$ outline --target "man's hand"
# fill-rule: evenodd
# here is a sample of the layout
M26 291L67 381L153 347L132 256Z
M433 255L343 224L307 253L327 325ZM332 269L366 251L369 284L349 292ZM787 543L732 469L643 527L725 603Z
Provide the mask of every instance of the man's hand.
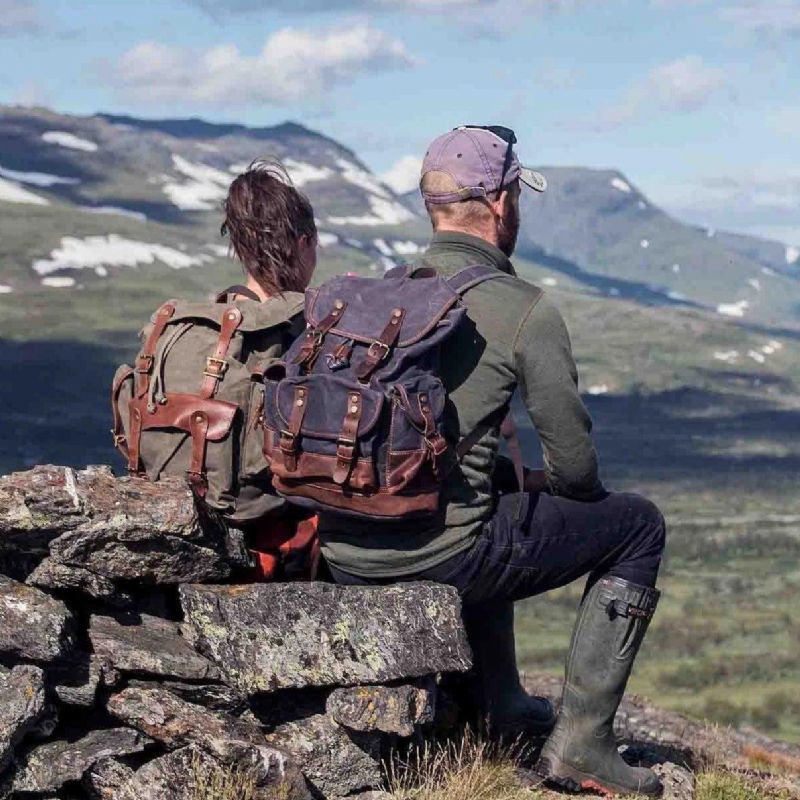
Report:
M535 493L544 492L549 489L544 470L539 469L537 470L526 470L524 485L525 491Z

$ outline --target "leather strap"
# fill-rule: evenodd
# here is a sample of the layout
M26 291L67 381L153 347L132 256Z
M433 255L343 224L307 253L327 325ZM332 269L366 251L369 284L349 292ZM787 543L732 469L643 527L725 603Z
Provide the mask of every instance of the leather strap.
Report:
M129 432L130 440L128 443L128 470L130 475L137 475L141 474L140 467L140 447L142 428L142 415L141 411L132 400L129 407Z
M246 286L242 285L233 285L218 294L215 299L215 302L220 303L227 303L234 296L238 295L257 302L261 302L261 298L252 290Z
M337 485L344 485L349 477L355 457L359 422L363 411L363 403L360 393L353 392L348 395L347 402L347 409L340 434L337 443L337 459L332 478Z
M136 356L134 370L136 374L136 397L142 398L148 391L157 343L170 319L174 315L175 305L172 301L168 301L157 310L152 328L140 353Z
M395 308L392 312L390 320L378 338L369 347L363 360L355 372L357 379L362 382L366 382L382 361L386 359L399 337L403 321L406 313L405 309Z
M507 274L497 268L486 265L473 265L460 270L446 279L447 284L460 295L483 282L503 277Z
M213 355L207 358L203 381L198 395L204 399L211 399L215 394L218 384L223 378L228 366L226 358L232 338L242 321L243 317L242 312L234 306L229 306L222 315L219 337Z
M339 322L347 307L347 303L342 300L336 300L333 309L315 328L308 327L303 343L292 363L303 366L307 370L312 369L321 348L324 338L331 329Z
M279 446L284 458L284 463L288 471L292 472L297 469L297 462L298 442L308 402L308 389L303 386L295 386L292 409L288 428L280 432L280 439Z
M119 397L122 387L126 380L134 374L133 368L128 368L121 372L112 384L111 399L113 422L112 433L114 445L127 461L129 457L129 453L120 411L119 406Z
M424 422L424 440L432 461L434 472L439 478L443 478L447 471L446 463L449 450L449 446L446 440L436 429L435 421L427 393L422 392L416 397L421 417Z
M190 421L190 430L192 441L192 450L190 466L187 472L187 480L192 490L199 498L203 498L207 491L207 477L205 471L205 461L209 420L208 415L202 411L197 411L192 414Z

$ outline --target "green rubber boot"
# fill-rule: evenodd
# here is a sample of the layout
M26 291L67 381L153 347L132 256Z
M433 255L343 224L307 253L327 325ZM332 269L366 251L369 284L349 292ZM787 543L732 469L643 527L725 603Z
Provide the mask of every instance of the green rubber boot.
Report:
M618 752L613 729L613 722L636 656L657 604L659 591L614 577L606 577L598 581L585 595L573 633L561 706L555 728L542 749L536 770L547 780L571 791L592 790L608 794L660 795L663 787L651 769L628 766Z
M474 659L476 704L487 722L489 733L494 736L513 739L521 735L545 737L552 731L556 720L553 704L545 698L528 695L521 683L516 660L514 625L514 604L510 602L493 602L464 610L464 620Z

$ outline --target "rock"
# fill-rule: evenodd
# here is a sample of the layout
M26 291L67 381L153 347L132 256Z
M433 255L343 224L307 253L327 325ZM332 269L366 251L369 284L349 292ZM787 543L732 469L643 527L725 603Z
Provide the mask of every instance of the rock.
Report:
M169 584L225 580L233 567L247 564L247 554L240 534L228 535L222 526L198 520L191 494L181 478L168 478L156 483L136 478L116 478L110 468L96 466L76 471L65 467L42 466L0 478L0 547L6 552L38 552L45 556L48 544L50 559L35 580L58 582L90 593L108 591L107 581L133 581L149 584Z
M40 745L29 751L21 761L20 766L13 779L12 787L15 792L42 792L57 791L68 782L81 780L85 773L96 763L102 759L141 752L151 742L149 738L130 728L118 728L106 730L94 730L75 742L59 740Z
M441 671L458 671L470 668L471 657L460 614L460 602L455 588L432 583L412 583L378 588L341 586L323 583L276 583L239 586L181 586L180 591L185 617L194 630L194 645L221 668L228 683L247 693L313 686L377 683L426 675Z
M179 698L164 689L129 687L109 699L107 707L111 714L147 734L171 751L190 745L196 745L225 763L237 766L257 767L259 778L265 778L276 771L284 771L289 763L284 753L268 745L263 733L258 726L224 713L212 711Z
M90 796L96 800L117 800L124 787L134 776L134 770L130 767L115 758L105 758L92 765L85 773L83 779L83 784Z
M687 769L671 762L665 762L660 764L656 764L652 767L664 785L663 800L693 800L695 792L695 783L693 774Z
M0 773L4 770L10 762L15 748L28 733L36 730L47 714L45 695L44 672L37 667L25 665L0 673Z
M365 686L335 689L329 696L326 708L327 712L335 722L352 730L361 731L380 731L405 737L412 736L418 726L432 722L435 715L435 685L432 680L427 687L409 685L395 686Z
M310 795L300 774L290 769L281 774L279 770L274 771L269 781L260 783L247 769L231 770L197 746L187 746L145 764L112 796L112 800L219 800L223 798L255 800L310 800Z
M369 791L351 795L352 800L392 800L392 798L396 798L396 796L386 792L378 790L379 791Z
M104 660L85 652L73 652L67 661L60 662L49 668L47 673L48 681L59 701L67 705L89 708L94 706L98 689L102 686L114 686L119 679L119 674Z
M198 653L183 637L178 623L146 615L131 614L117 618L94 615L90 619L89 634L94 653L100 658L111 663L122 672L142 673L191 680L215 680L221 676L217 667Z
M0 657L30 660L40 662L49 662L67 655L73 647L73 619L65 604L37 589L0 574Z
M382 783L382 773L380 761L380 739L378 734L351 733L334 722L326 715L322 714L284 724L267 736L268 741L285 750L297 763L315 794L325 798L340 798L362 790L379 788Z
M157 683L141 680L129 680L127 686L145 689L159 688L164 689L189 703L199 705L214 711L220 711L237 716L248 710L248 699L224 684L208 683L189 683L174 681L161 681Z
M125 606L131 602L130 596L118 589L114 582L91 571L82 567L63 564L51 558L45 558L33 571L26 580L28 584L40 588L52 590L67 590L78 591L88 595L94 599L116 606Z

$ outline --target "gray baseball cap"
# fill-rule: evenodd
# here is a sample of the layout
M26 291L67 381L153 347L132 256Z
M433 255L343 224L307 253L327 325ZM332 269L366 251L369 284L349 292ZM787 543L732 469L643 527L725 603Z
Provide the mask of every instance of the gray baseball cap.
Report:
M548 183L541 173L521 165L513 148L517 138L511 129L498 126L461 126L433 140L426 153L421 170L422 177L429 172L441 172L451 176L459 190L445 193L421 193L428 203L443 204L490 195L518 179L537 192L544 192Z

